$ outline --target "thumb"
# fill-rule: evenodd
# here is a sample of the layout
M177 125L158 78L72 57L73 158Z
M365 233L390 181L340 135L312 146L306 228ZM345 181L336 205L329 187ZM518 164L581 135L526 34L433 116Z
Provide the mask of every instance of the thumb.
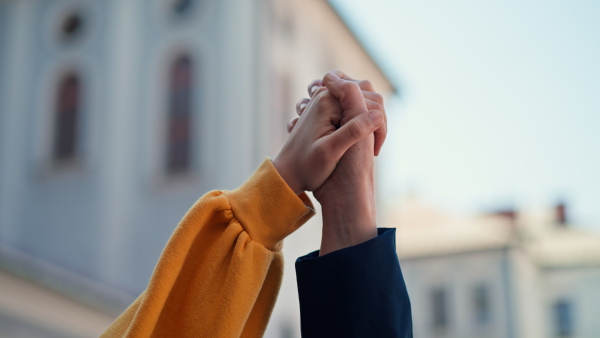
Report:
M371 134L380 127L383 122L383 115L381 111L374 110L367 113L363 113L347 122L347 123L326 137L324 146L331 151L336 160L339 160L350 147L359 141Z
M344 112L344 117L352 118L363 112L367 111L367 107L361 88L356 82L343 79L332 72L328 72L324 77L323 82L330 93L339 100L340 105Z

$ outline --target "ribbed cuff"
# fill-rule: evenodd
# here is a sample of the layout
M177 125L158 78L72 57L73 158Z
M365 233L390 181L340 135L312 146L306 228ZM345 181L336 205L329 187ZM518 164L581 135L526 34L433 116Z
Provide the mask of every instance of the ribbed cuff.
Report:
M280 250L278 243L301 226L315 214L313 204L305 193L296 195L286 183L267 157L251 177L238 188L226 193L234 215L240 222L249 235L251 239L260 243L271 250Z

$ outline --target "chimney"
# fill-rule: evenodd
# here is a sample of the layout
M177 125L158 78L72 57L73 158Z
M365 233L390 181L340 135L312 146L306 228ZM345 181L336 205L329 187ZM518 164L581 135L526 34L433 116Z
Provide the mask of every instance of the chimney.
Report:
M492 209L487 213L488 215L502 218L512 223L516 223L518 216L517 208L515 207L513 203L504 203L504 205L502 206L498 206Z
M511 221L512 222L516 222L517 214L517 212L513 209L501 209L503 210L498 210L494 212L492 212L492 215L496 215L497 216L502 217Z
M567 224L566 203L563 201L559 201L555 207L555 220L558 225L562 226L566 226Z
M507 221L507 226L509 227L510 235L513 240L518 240L519 236L520 236L517 222L518 214L517 210L513 207L505 207L507 208L502 208L490 213L490 215L494 216L499 217Z

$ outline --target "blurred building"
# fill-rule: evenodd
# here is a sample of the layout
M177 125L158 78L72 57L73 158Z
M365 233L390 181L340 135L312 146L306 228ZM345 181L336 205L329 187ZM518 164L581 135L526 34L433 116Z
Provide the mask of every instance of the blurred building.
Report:
M201 1L197 0L76 0L28 1L6 0L0 2L0 203L0 336L23 337L89 337L103 331L118 313L144 289L162 249L181 217L199 196L212 189L232 189L242 183L266 156L273 156L286 137L285 124L295 113L295 102L306 95L306 84L333 68L342 69L357 78L369 78L384 95L394 94L395 88L326 0ZM286 240L286 276L267 336L299 337L299 319L293 262L296 257L318 248L320 235L318 218Z
M398 226L397 248L412 304L415 337L498 338L575 337L588 338L597 337L600 330L600 244L600 234L586 232L568 223L564 203L553 209L518 213L510 209L478 217L467 218L441 212L413 198L404 201L387 216Z

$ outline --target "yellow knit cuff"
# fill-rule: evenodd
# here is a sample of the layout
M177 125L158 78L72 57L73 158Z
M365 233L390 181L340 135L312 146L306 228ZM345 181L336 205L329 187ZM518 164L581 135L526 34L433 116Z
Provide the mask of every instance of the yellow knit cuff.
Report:
M249 235L251 239L260 243L271 250L280 250L278 243L301 226L315 214L313 204L305 193L296 195L282 178L267 157L251 177L238 188L226 193L234 215L240 222Z

